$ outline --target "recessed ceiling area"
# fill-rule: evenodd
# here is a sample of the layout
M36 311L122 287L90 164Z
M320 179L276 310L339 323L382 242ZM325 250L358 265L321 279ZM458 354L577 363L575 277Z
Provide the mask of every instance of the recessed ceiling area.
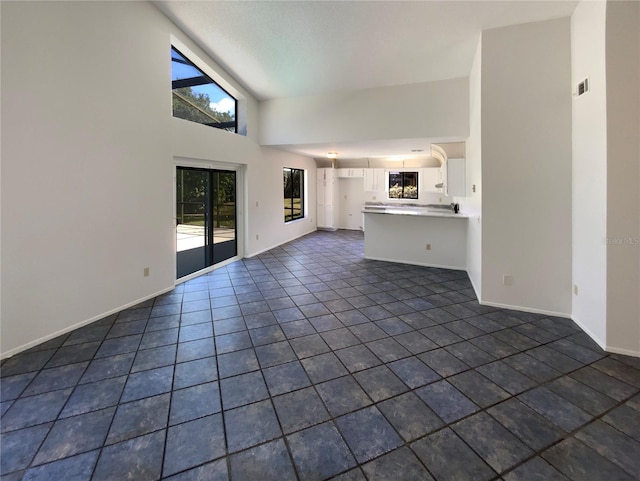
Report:
M486 29L570 16L578 1L479 1L155 1L155 5L190 37L213 59L260 101L341 92L468 77L481 32ZM325 157L328 151L337 151L340 159L357 159L410 154L412 149L429 150L431 142L452 142L466 140L462 138L433 139L427 131L422 139L389 139L333 144L278 145L277 148L316 158Z
M278 145L279 149L284 150L318 159L326 159L329 152L336 152L338 160L344 161L362 159L383 159L394 158L398 160L402 158L419 158L431 155L431 144L436 142L436 139L420 138L422 139L390 139L370 141L334 143L295 145ZM463 139L447 139L443 143L457 146L464 145ZM443 145L441 138L437 145Z

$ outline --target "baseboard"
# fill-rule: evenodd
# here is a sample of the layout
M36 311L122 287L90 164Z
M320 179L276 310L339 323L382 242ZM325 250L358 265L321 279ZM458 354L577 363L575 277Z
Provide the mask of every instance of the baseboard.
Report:
M476 298L480 304L482 304L480 301L481 297L481 293L477 288L471 276L467 269L467 275L474 291L476 296Z
M606 346L606 342L603 341L597 336L589 329L583 325L580 321L572 317L573 323L574 321L579 328L586 334L601 348L606 351L608 351L607 347Z
M366 256L365 254L364 258L370 260L380 261L419 266L446 269L453 270L466 271L466 267L452 266L432 264L425 263L419 262L413 262L405 261L394 259L390 259L378 257Z
M5 359L54 338L99 320L128 308L132 307L148 300L173 290L175 286L173 286L136 300L119 307L72 325L48 335L44 336L40 338L0 354L0 359Z
M618 348L611 346L607 346L603 349L607 352L624 355L632 357L640 357L640 351L634 351L626 349Z
M313 229L293 237L289 239L260 250L256 252L252 253L245 254L245 258L251 258L287 243L293 241L297 239L305 236L317 230L323 230L314 228Z
M636 351L617 347L613 346L607 345L605 341L601 340L598 336L594 335L592 331L586 327L578 320L571 318L580 328L586 334L600 347L606 352L618 354L635 357L640 357L640 351Z
M494 307L532 313L540 314L557 317L566 318L570 319L571 315L568 313L563 313L559 312L527 307L497 303L489 301L478 299L479 304Z

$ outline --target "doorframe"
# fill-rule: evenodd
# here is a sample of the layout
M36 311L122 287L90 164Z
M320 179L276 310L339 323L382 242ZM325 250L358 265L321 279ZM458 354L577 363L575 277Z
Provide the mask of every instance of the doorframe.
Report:
M178 285L207 273L210 273L231 263L244 258L245 249L246 221L245 210L246 212L246 164L241 164L182 157L174 157L173 167L172 184L173 210L173 271L174 285ZM177 265L176 261L177 249L177 195L176 188L178 167L195 168L199 169L236 171L236 243L237 251L236 256L183 277L177 280Z

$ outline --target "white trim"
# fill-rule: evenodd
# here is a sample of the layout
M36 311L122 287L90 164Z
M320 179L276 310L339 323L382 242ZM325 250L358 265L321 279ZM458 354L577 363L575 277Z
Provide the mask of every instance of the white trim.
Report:
M402 264L436 268L453 270L462 271L466 271L466 267L452 266L439 265L435 264L431 264L419 262L413 262L394 259L390 259L378 257L365 256L363 257L368 260L382 261L387 262L398 263Z
M640 351L633 351L631 350L618 348L610 346L607 346L603 349L607 352L624 355L635 357L640 357Z
M607 345L605 341L602 341L599 337L595 335L586 327L580 322L572 317L573 322L575 322L580 328L586 334L600 347L606 352L619 354L636 357L640 357L640 351L629 350L629 349L618 348L614 346Z
M245 254L245 258L251 258L270 250L276 248L285 244L292 241L316 231L319 229L313 228L313 229L298 235L288 240L285 240L277 244L267 247L256 252L252 253Z
M481 300L481 296L479 295L478 290L474 282L473 281L472 276L470 275L468 270L466 270L467 275L471 284L473 289L476 296L476 300L480 303L478 304L482 304Z
M170 41L172 46L176 48L176 49L199 69L203 71L207 75L217 84L237 100L244 99L242 100L247 100L241 92L219 73L215 69L210 66L208 62L204 60L183 42L174 35L170 35Z
M108 311L60 330L10 350L4 353L0 354L0 359L8 358L23 351L59 336L114 314L166 293L175 289L175 285L161 290L155 293L141 298L114 309Z
M231 78L234 78L220 66L214 62L215 69L210 66L210 62L203 60L201 56L195 53L180 40L173 33L170 37L170 45L175 48L198 68L211 78L217 84L236 100L236 121L237 127L236 134L247 137L248 115L248 104L247 97L218 71L219 70ZM204 52L209 58L211 56L206 52Z
M245 167L245 164L234 163L207 159L194 158L178 156L173 156L175 167L179 167L196 168L212 170L221 170L238 171Z
M247 220L248 216L244 216L245 206L248 205L245 185L247 176L245 175L246 169L246 165L242 164L219 161L174 156L173 179L173 218L174 232L173 239L174 249L173 247L174 269L173 276L176 285L192 279L243 258L248 229ZM210 170L220 170L235 171L236 177L236 256L206 268L184 277L177 279L177 265L176 261L177 251L177 227L176 223L177 217L177 191L176 187L177 177L177 167L196 168Z
M482 305L520 311L540 314L564 318L571 319L571 315L568 313L563 313L534 308L504 304L481 300L479 298L478 302Z
M603 341L597 336L589 329L586 327L580 322L574 318L570 318L575 322L578 327L594 341L600 347L604 350L607 351L606 342Z
M284 225L290 225L305 221L309 220L307 215L304 215L306 216L288 221L284 221Z

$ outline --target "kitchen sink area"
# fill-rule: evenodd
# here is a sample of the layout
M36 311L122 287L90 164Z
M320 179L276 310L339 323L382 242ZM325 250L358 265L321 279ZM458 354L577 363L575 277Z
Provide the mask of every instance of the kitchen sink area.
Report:
M459 206L456 204L434 204L396 203L366 202L361 212L366 213L391 214L400 215L426 216L449 217L466 217L465 214L459 212Z

